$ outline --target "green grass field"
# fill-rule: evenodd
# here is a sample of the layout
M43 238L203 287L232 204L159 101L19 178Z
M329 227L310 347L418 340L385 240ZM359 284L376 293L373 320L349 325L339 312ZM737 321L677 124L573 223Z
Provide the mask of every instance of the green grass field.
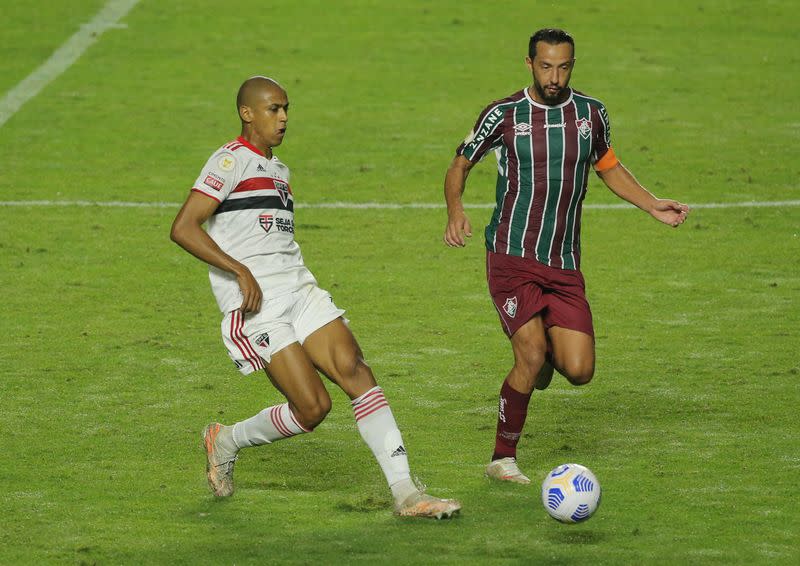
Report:
M797 15L792 2L678 1L670 3L516 2L155 2L144 0L0 128L0 283L3 292L0 397L2 433L0 564L319 564L323 563L606 564L796 564L800 562L800 454L798 328L800 324L800 171L796 149L800 141ZM633 209L587 209L583 217L583 265L597 333L598 368L592 385L575 389L559 378L546 392L534 394L520 450L520 466L536 480L531 488L491 484L482 475L492 449L497 395L512 356L486 292L480 236L463 250L442 245L443 209L325 209L307 205L336 202L440 203L442 179L453 152L484 105L530 83L523 61L530 33L546 25L563 26L576 36L578 61L571 85L607 102L617 155L653 192L693 204L795 201L787 206L696 207L684 227L672 231ZM241 80L255 73L273 76L287 87L292 106L288 137L276 153L292 168L298 233L307 263L347 314L403 431L414 471L434 493L462 500L463 516L448 522L398 520L378 467L359 436L345 395L331 386L335 408L314 434L243 453L236 470L237 494L216 502L207 490L198 434L209 420L238 421L281 399L263 376L240 377L224 353L205 267L167 239L171 219L210 152L239 133L233 98ZM103 7L103 0L37 3L36 8L2 0L0 98L32 72ZM577 461L593 469L603 486L603 507L585 524L566 526L549 519L539 501L538 483L552 466ZM472 173L465 201L479 205L493 200L494 168L488 159ZM160 208L18 204L42 201L169 203ZM586 204L617 202L595 177ZM491 210L478 207L469 213L479 233Z

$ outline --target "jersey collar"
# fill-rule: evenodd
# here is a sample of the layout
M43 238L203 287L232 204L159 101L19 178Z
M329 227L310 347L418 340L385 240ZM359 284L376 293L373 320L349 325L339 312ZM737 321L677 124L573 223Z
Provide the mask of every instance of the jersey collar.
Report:
M265 157L265 154L241 136L237 136L237 141L252 151L260 156Z

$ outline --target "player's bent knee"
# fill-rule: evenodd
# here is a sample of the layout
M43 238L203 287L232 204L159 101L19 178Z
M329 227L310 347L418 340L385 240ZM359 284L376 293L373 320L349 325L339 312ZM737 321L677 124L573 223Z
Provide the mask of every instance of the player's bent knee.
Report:
M355 352L341 351L335 355L333 362L333 367L335 374L333 377L338 381L350 378L358 371L359 359Z
M295 416L304 429L312 430L322 422L330 411L332 407L332 403L330 397L325 396L317 399L313 403L309 403L296 407Z
M565 376L570 383L577 386L588 384L592 380L594 373L594 364L588 364L578 365L576 364L571 367L565 368Z
M354 384L372 380L372 371L365 361L359 355L343 355L336 359L336 374L333 379L341 386L348 384Z

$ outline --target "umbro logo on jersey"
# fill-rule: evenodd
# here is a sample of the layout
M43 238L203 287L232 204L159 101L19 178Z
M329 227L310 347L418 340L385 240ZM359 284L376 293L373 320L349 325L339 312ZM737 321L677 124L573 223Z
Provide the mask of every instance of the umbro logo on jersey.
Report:
M391 457L401 456L405 456L408 454L407 453L403 445L400 445L399 447L392 452Z
M266 171L266 170L263 166L263 165L259 163L256 170L259 172L265 173Z
M589 120L585 118L580 118L582 119L576 120L576 126L580 135L584 138L588 139L591 134L592 129L591 124Z
M519 123L514 125L514 131L516 136L522 136L529 135L532 129L531 125L528 123Z

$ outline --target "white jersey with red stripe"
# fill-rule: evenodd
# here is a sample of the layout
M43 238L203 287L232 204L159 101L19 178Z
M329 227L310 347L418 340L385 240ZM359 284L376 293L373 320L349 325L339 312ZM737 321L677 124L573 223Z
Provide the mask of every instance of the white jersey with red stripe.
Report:
M224 252L248 267L261 286L265 299L292 292L307 284L316 284L316 280L304 264L299 246L294 239L294 201L289 182L289 168L274 156L270 159L243 138L240 137L216 150L206 164L191 189L218 201L219 205L207 223L207 233ZM225 313L240 307L242 299L236 276L210 265L209 274L212 289L220 309Z

